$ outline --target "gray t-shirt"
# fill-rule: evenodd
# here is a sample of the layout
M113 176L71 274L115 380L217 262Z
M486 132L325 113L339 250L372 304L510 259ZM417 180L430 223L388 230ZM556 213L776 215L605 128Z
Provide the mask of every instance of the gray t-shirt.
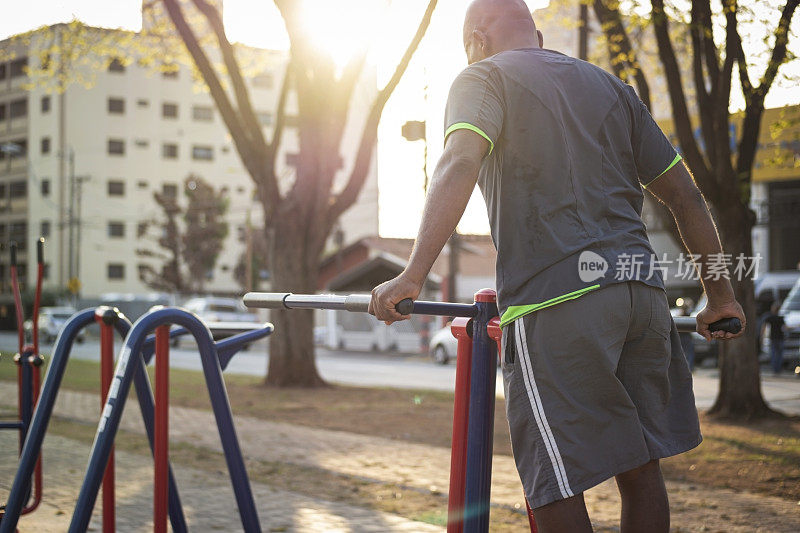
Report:
M493 240L497 249L496 282L503 325L523 314L576 297L610 283L637 280L663 289L662 276L641 218L643 198L642 185L648 184L681 159L630 86L594 65L553 51L541 49L520 49L503 52L469 66L453 81L445 116L445 136L458 129L471 129L489 140L491 146L483 162L478 182L486 201Z

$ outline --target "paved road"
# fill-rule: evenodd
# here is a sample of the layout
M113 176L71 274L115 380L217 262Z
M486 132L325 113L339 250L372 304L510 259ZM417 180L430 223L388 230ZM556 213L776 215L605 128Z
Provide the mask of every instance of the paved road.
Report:
M377 386L453 391L455 382L455 364L439 366L420 356L373 354L333 351L318 348L317 363L320 374L327 381L352 385ZM790 375L774 377L765 370L762 380L762 388L765 398L773 407L792 414L800 415L800 380ZM231 362L226 372L253 375L265 375L268 361L266 342L261 340L245 352L240 352ZM714 369L697 369L695 373L695 395L698 408L705 409L711 406L718 390L718 371ZM181 348L171 349L171 367L201 370L201 365L197 352L189 348L189 342L184 342ZM99 360L99 349L97 341L89 339L85 343L75 345L72 356L78 359ZM16 351L16 338L11 332L0 332L0 351ZM502 381L498 372L497 395L502 396ZM42 346L42 353L49 353L51 346Z

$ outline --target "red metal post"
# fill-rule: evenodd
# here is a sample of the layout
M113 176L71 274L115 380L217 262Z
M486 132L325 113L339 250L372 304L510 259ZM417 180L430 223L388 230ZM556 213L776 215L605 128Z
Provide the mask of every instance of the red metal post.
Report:
M154 485L154 533L167 533L168 495L168 441L169 363L169 325L156 327L155 354L155 411L154 434L154 462L155 466Z
M114 328L112 323L106 323L102 320L102 316L95 317L100 325L100 352L101 392L101 409L104 407L113 378L114 370L114 359L113 350ZM113 533L115 529L115 470L114 447L112 446L103 479L102 490L102 500L103 516L102 521L104 533Z
M452 440L447 531L449 533L459 533L463 531L466 463L467 457L467 439L471 365L472 355L472 320L465 317L459 317L452 320L451 331L458 340Z

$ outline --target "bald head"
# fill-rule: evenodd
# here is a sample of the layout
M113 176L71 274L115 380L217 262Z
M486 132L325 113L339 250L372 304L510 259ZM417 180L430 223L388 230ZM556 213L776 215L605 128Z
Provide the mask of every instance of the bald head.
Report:
M542 47L542 34L537 30L529 9L524 0L474 0L468 8L464 22L463 35L464 46L470 64L500 52L517 48Z

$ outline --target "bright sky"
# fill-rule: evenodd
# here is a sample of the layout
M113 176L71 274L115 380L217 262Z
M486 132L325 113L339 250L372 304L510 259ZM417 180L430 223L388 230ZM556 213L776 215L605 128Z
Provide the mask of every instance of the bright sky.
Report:
M461 27L468 0L439 0L430 28L406 75L385 109L380 129L378 154L380 197L380 230L382 235L411 237L415 236L423 206L423 142L407 142L400 134L401 125L408 120L426 120L428 124L428 171L430 175L441 152L444 105L451 81L466 66L461 37ZM369 24L373 32L365 37L372 42L371 60L378 64L379 85L390 75L415 30L428 0L305 0L314 6L306 11L315 15L308 23L321 42L335 57L344 60L357 43L353 40L358 33L347 29L344 17L360 6L363 19L384 21ZM138 30L141 25L141 0L27 0L14 6L14 16L0 18L0 39L43 25L66 21L76 18L91 25ZM224 0L224 16L227 33L231 40L259 47L285 49L288 43L279 13L270 0ZM480 233L489 231L485 209L479 194L475 194L459 227L462 232ZM796 87L773 91L768 98L767 106L799 103ZM531 10L545 7L550 0L526 0ZM387 16L377 16L386 3L390 4Z

